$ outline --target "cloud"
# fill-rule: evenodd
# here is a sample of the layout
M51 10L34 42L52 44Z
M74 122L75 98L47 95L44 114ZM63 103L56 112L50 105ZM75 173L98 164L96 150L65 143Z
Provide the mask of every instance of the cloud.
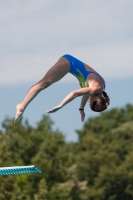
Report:
M73 0L64 1L58 0L57 1L51 0L30 0L28 1L25 0L21 1L0 1L0 24L1 28L0 33L0 67L1 71L0 76L0 84L12 84L39 80L56 61L59 57L65 53L69 53L74 55L85 62L89 64L101 73L101 74L109 79L129 77L133 76L133 71L132 66L133 60L131 52L133 52L132 34L133 30L132 22L133 18L133 2L130 0L125 1L125 0L100 1L80 0L79 1ZM63 81L72 81L73 79L70 75Z
M129 77L133 77L133 66L132 68L133 58L132 54L133 50L133 45L112 45L108 46L99 46L88 48L74 48L69 52L85 62L90 65L95 69L104 77L108 79L112 79ZM54 52L56 53L49 55L46 56L42 55L24 55L11 57L6 61L2 61L4 62L0 64L2 66L1 73L0 84L14 84L16 83L35 82L39 81L44 75L47 71L57 60L61 55L61 54ZM64 81L75 81L75 80L71 75L67 75L63 80Z

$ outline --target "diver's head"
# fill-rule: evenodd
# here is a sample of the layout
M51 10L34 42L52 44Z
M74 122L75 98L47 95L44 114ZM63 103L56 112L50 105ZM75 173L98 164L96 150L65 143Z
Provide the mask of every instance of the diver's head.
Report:
M106 92L104 90L102 93L98 94L96 94L90 97L89 102L91 110L95 111L96 112L100 112L105 110L106 108L107 110L107 106L110 104L110 100Z

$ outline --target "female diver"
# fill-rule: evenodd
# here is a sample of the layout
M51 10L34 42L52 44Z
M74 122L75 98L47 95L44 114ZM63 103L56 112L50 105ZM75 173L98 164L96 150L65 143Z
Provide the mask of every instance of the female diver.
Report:
M78 80L80 84L81 88L81 89L76 90L69 93L59 105L48 111L46 112L49 113L56 112L68 103L73 100L78 96L82 96L82 97L79 110L81 115L81 121L83 122L85 118L85 115L84 108L88 100L90 107L93 111L100 112L106 109L110 102L110 100L106 92L104 91L105 87L105 82L103 78L92 68L88 65L84 63L76 58L70 55L66 54L67 55L62 56L52 68L50 68L43 78L37 83L30 88L24 99L21 103L16 106L16 114L14 119L14 123L17 124L26 108L28 105L35 97L38 93L64 77L68 72L75 76Z

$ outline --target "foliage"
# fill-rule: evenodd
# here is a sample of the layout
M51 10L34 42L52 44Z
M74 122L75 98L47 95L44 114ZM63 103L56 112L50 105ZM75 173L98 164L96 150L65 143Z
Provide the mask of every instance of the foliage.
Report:
M52 127L53 123L50 118L44 115L41 120L37 123L35 128L29 125L27 119L25 122L21 121L18 125L14 125L12 119L5 119L2 124L3 129L0 132L1 145L0 146L0 166L30 165L34 164L42 170L42 174L0 176L0 200L64 200L133 200L133 125L133 106L128 104L124 108L118 109L114 109L104 112L97 117L89 119L86 121L82 130L76 130L80 140L74 143L67 143L62 133L57 130L53 132Z

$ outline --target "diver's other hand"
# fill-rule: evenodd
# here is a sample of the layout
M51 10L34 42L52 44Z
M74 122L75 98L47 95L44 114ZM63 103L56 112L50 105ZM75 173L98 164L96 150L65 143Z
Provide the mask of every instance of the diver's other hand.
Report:
M23 112L23 111L20 104L19 103L16 107L16 114L14 120L14 124L17 124L20 120L22 116Z
M79 111L81 115L81 121L83 122L85 118L85 114L84 110L79 110Z
M48 113L52 113L57 111L63 107L59 105L57 106L52 109L46 112Z

